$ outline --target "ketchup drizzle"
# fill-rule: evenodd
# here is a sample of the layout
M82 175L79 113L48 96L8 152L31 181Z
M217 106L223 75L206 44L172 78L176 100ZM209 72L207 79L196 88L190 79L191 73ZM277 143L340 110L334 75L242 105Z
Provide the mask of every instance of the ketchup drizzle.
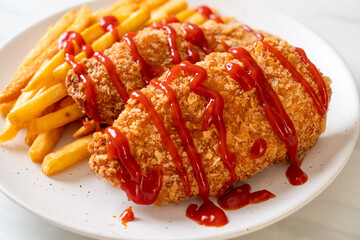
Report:
M132 210L132 207L131 206L125 210L120 216L119 218L121 219L121 223L126 227L127 227L127 223L132 221L136 219L135 218L134 214Z
M217 43L223 46L225 50L226 51L230 48L226 42L220 39L218 39L214 36L211 36L212 40Z
M265 154L267 148L267 144L265 140L260 138L261 139L256 140L250 152L250 158L253 159L259 158Z
M130 97L137 100L142 104L149 115L153 123L156 127L161 137L163 142L171 156L181 180L182 180L184 187L184 191L186 195L189 195L191 191L186 171L185 170L181 158L178 153L175 145L164 125L161 119L154 108L151 103L145 95L140 91L135 91L131 93Z
M173 89L167 85L169 83L162 83L155 79L151 81L152 85L158 89L162 90L167 97L169 101L171 111L175 127L178 133L181 140L182 144L189 159L194 172L194 175L199 187L199 194L202 199L205 200L209 197L209 187L206 175L202 165L201 159L199 154L194 144L193 139L190 133L183 120L182 113L180 106L177 100L176 95ZM174 71L175 66L171 71Z
M207 106L205 110L203 122L203 129L207 130L210 125L214 123L219 135L219 150L222 161L229 171L231 177L229 181L224 184L223 188L219 191L219 195L223 194L238 178L235 172L235 168L237 164L237 160L234 154L230 152L227 146L226 137L226 129L225 124L223 118L223 114L224 102L222 97L218 91L214 90L206 87L202 84L207 77L207 73L205 69L197 65L192 64L188 61L184 61L180 64L175 66L169 72L166 77L165 83L167 84L171 83L174 78L182 71L185 71L195 75L190 81L190 89L195 93L202 96L206 97L209 101Z
M77 63L75 60L75 47L72 41L73 40L78 44L80 48L82 48L87 45L84 40L80 34L75 32L67 32L61 35L59 39L59 45L60 49L64 49L65 60L68 64L72 66L77 77L81 80L84 85L86 98L86 103L85 110L89 117L93 118L96 124L96 130L99 131L101 130L100 123L100 119L97 110L97 103L95 90L94 85L91 79L88 75L84 67L81 63Z
M146 62L143 58L139 53L135 42L133 38L136 36L136 33L132 32L128 33L123 36L123 40L127 43L130 49L132 56L137 63L140 64L141 71L144 84L147 85L149 84L150 80L163 73L164 72L164 68L160 66L153 66Z
M126 89L116 72L116 68L115 68L114 64L109 57L105 56L103 53L99 52L95 52L94 57L95 58L101 63L104 65L108 72L113 83L123 102L125 103L128 101L129 97L127 93Z
M275 198L276 196L270 192L266 190L257 191L252 193L250 193L250 185L246 184L243 184L242 186L234 188L233 189L222 196L217 201L220 207L226 210L233 210L241 208L246 206L249 204L254 204L266 201L272 198Z
M194 46L190 43L187 44L187 49L188 59L191 63L195 64L195 63L200 61L200 57L199 53L195 48L194 50Z
M298 140L295 128L291 120L284 109L278 96L266 80L262 70L253 59L249 53L243 48L231 48L228 52L232 54L235 58L243 63L245 67L245 71L254 82L258 99L265 112L267 118L270 124L277 135L285 144L287 148L290 159L297 171L297 173L307 179L306 175L299 167L297 150L298 144ZM228 73L233 79L238 80L240 75L241 76L245 75L243 71L239 71L240 67L230 67L238 64L234 63L227 68Z
M323 105L327 112L329 100L325 82L315 65L308 59L304 50L300 48L296 48L297 53L299 54L303 62L307 65L310 72L311 72L314 77L320 93Z
M247 31L255 35L262 43L266 50L274 54L283 66L285 68L290 72L294 79L300 83L308 94L313 100L313 101L318 113L323 116L327 113L328 105L328 95L325 83L323 79L315 66L307 57L303 49L299 48L296 48L297 53L299 54L303 62L307 65L315 80L319 90L321 97L321 101L318 97L315 91L311 86L308 81L305 80L302 76L288 60L277 50L264 40L264 36L260 33L254 31L253 29L246 25L243 25L243 28Z
M167 31L168 35L167 41L168 39L168 44L173 62L175 64L179 64L181 61L181 57L178 50L177 43L177 34L175 30L170 26L156 23L154 23L152 27L155 29L162 29L166 31Z
M206 53L207 55L213 52L214 51L211 47L206 39L205 35L201 27L195 24L187 22L185 22L181 27L183 32L185 36L186 41L194 45L196 45Z
M140 167L130 152L129 144L125 135L120 132L120 130L114 127L109 127L103 132L108 135L110 139L108 142L108 158L117 158L119 161L119 167L117 170L117 176L119 180L121 188L126 192L128 199L138 204L148 205L154 203L162 186L162 171L160 168L156 168L149 172L150 173L143 174Z
M220 17L213 13L213 12L209 7L205 6L201 6L195 9L195 10L207 18L213 20L218 23L224 23L222 19Z
M100 25L106 32L110 32L114 38L116 42L120 41L120 39L119 35L117 31L117 26L118 28L119 23L118 19L116 17L109 15L111 16L105 16L101 18L100 19Z
M176 17L172 16L172 17L162 19L161 22L161 24L166 25L172 23L179 23L179 21Z

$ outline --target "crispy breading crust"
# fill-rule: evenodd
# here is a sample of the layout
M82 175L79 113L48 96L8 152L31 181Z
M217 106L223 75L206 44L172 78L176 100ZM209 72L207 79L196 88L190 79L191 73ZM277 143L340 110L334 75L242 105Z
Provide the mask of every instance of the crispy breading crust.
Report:
M81 62L85 67L88 74L94 83L98 106L98 112L102 123L112 124L124 108L124 104L116 90L106 69L99 61L94 58L84 59ZM159 65L169 69L173 65L167 40L167 33L163 30L158 30L148 27L139 32L134 39L137 45L140 55L148 62L152 65ZM128 93L141 88L144 86L140 71L140 66L134 61L129 48L125 42L121 41L104 52L113 62L116 67L116 71L127 90ZM224 40L230 47L241 46L246 46L257 41L256 37L244 30L239 24L226 25L212 22L204 26L204 31L209 42L215 51L221 52L226 50L222 45L215 42L210 36L214 36L218 39ZM86 97L84 91L84 86L72 69L70 70L66 79L66 84L69 94L79 105L85 112ZM179 52L183 60L187 59L187 44L184 38L184 34L181 30L181 24L174 23L170 24L176 31L178 35L177 43ZM205 56L203 52L199 50L202 60Z
M224 118L227 130L227 143L229 148L236 156L239 162L235 170L240 180L248 179L272 164L285 162L287 157L285 144L278 138L267 120L263 109L259 104L255 89L246 92L226 72L225 64L230 61L243 65L227 53L214 53L207 56L204 61L197 63L207 71L208 77L203 84L220 92L225 101ZM157 166L162 166L164 174L163 179L163 185L155 204L177 202L186 198L181 180L177 174L170 156L149 116L141 104L131 99L125 109L114 123L126 136L130 145L131 152L145 173ZM278 95L286 111L293 122L299 139L298 151L299 155L313 146L326 126L326 116L320 116L317 112L312 100L301 86L270 52L266 51L260 41L246 48L263 71L267 80ZM210 195L214 196L229 178L229 173L219 156L218 145L218 135L215 127L211 126L209 130L202 132L202 125L203 112L207 103L206 99L192 92L189 87L190 74L184 72L170 85L176 92L183 114L184 120L191 133L200 156L210 185ZM198 188L188 159L174 126L167 97L160 91L150 85L141 91L149 98L165 125L175 143L189 176L191 188L191 197L199 195ZM107 135L98 132L94 134L94 141L88 146L91 153L90 166L94 171L112 183L115 187L119 187L119 181L116 177L116 170L118 166L118 160L107 158ZM284 41L265 39L273 46L283 54L319 94L314 79L293 47ZM263 138L267 143L266 153L258 159L250 159L250 149L258 138ZM330 81L329 77L324 77L329 95L331 96ZM160 80L164 79L163 75Z

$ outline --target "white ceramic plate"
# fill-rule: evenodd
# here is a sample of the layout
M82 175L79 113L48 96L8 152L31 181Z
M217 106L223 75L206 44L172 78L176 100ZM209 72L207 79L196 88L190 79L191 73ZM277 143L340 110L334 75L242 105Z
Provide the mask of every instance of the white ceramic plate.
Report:
M332 86L333 92L328 118L327 130L321 137L315 147L309 151L303 168L310 178L305 185L297 187L291 186L285 177L286 165L272 167L248 180L253 190L267 189L276 194L276 198L263 203L248 206L240 210L228 212L229 224L221 228L209 228L200 226L185 217L185 209L191 203L200 201L195 199L171 205L157 207L151 206L137 206L129 202L122 191L113 189L111 185L95 176L91 171L86 161L50 178L43 175L38 165L31 162L27 154L28 147L23 143L24 131L13 141L0 146L0 190L17 203L37 215L62 228L88 236L105 239L223 239L242 235L259 229L276 222L302 207L327 187L334 179L344 166L352 151L358 134L359 124L359 99L356 85L350 72L338 54L323 40L309 29L283 14L263 6L253 4L249 1L227 0L225 4L218 1L206 1L206 5L215 6L223 15L235 16L238 20L251 26L277 35L287 40L293 45L305 48L309 57L324 73L332 78L333 82ZM63 13L59 13L36 24L7 43L0 51L1 80L0 85L1 89L9 81L22 59L50 24L55 22ZM131 204L137 219L125 229L117 218ZM88 3L93 9L108 6L111 0ZM74 125L68 129L60 144L71 141L71 132L75 129ZM193 0L190 5L194 7L205 3L205 1Z

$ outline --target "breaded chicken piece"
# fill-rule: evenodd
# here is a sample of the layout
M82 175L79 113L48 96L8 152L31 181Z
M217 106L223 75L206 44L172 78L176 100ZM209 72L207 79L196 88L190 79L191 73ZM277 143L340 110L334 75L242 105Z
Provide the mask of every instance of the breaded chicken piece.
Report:
M94 58L84 59L81 62L85 67L88 74L94 83L97 100L100 122L108 124L112 124L124 108L124 103L113 84L111 79L104 65ZM167 38L168 36L166 30L159 30L149 27L139 32L134 39L140 55L150 64L154 66L162 66L166 69L174 65L172 60ZM112 60L116 68L116 71L128 93L140 89L145 86L142 77L140 64L136 63L131 54L129 46L123 41L114 44L111 48L110 48L103 53ZM222 52L227 50L223 45L214 41L214 37L218 40L224 40L229 47L244 46L254 43L257 39L253 34L249 33L242 28L240 24L220 24L210 21L213 23L206 24L203 28L206 37L211 47L217 52ZM75 73L74 70L70 70L66 79L66 85L70 96L76 101L83 111L85 111L86 98L84 86ZM177 42L178 50L182 60L187 60L187 42L181 29L182 24L178 23L170 23L178 35ZM205 54L195 46L199 52L202 60L205 56Z
M288 160L286 146L278 137L270 125L263 108L259 104L255 88L245 92L238 83L230 77L226 70L226 63L231 62L244 66L229 53L213 53L205 57L204 61L196 63L207 71L208 75L203 85L219 92L224 100L224 111L223 116L227 132L227 145L230 151L235 154L238 161L235 171L240 181L247 179L276 163L283 163ZM199 189L187 156L182 145L178 134L175 129L167 96L150 84L141 90L152 103L167 129L177 148L189 177L191 192L190 196L186 196L184 192L184 186L177 173L171 157L151 119L141 103L135 100L129 100L128 104L113 125L118 129L128 138L131 152L144 173L148 172L159 166L163 169L163 178L162 187L154 205L175 202L199 195ZM293 78L287 69L283 67L275 56L264 48L261 42L257 42L246 48L253 58L263 71L266 79L277 94L283 106L294 125L298 136L298 155L314 146L326 126L326 116L319 115L311 99L302 85ZM210 196L215 196L230 177L229 171L224 165L220 157L218 144L219 138L214 124L206 131L202 131L203 116L208 100L190 90L189 82L193 74L182 72L170 85L175 92L182 111L184 121L190 131L202 160L202 164L209 182ZM107 154L107 147L108 135L97 132L88 148L91 154L90 165L93 171L112 183L114 187L119 188L120 184L116 174L119 163L117 159L110 159ZM265 40L282 54L310 84L320 96L314 78L293 47L284 41L266 38ZM267 149L264 155L256 159L250 159L250 151L255 141L261 138L267 142ZM328 77L323 76L329 96L331 96L330 81ZM159 80L164 81L165 73Z

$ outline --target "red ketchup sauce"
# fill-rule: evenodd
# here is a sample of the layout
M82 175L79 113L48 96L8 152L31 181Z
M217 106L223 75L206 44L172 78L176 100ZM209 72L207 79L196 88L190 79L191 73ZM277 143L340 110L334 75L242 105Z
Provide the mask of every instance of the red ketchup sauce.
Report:
M229 222L223 210L218 207L212 202L208 200L202 203L199 208L196 204L193 204L189 205L186 211L186 216L201 225L209 226L214 227L220 227L225 225Z
M105 16L101 18L100 19L100 25L106 32L110 32L114 38L116 42L120 41L120 39L119 35L117 31L117 27L119 24L119 23L118 19L114 16Z
M116 74L116 69L114 64L109 57L105 56L103 53L99 52L95 52L94 57L95 58L101 63L104 65L108 72L113 83L123 102L125 103L128 101L129 97L127 93L126 89L117 73Z
M179 23L179 21L176 17L172 16L172 17L162 19L161 22L161 24L166 25L172 23Z
M194 144L193 139L190 132L186 126L183 118L181 109L176 97L175 91L170 87L168 86L169 82L160 82L155 79L150 82L154 86L158 89L162 90L167 97L168 98L175 127L178 133L185 151L189 159L194 172L194 175L199 187L199 195L203 200L207 200L209 196L209 187L206 175L202 165L201 159L199 154ZM174 74L174 70L175 71L179 72L176 67L172 68L168 75L170 74ZM165 81L169 81L168 77Z
M219 92L213 89L208 88L201 84L207 79L207 73L205 69L197 65L192 64L187 61L185 61L180 64L173 67L167 75L165 81L168 85L182 70L195 75L190 81L190 88L193 92L197 94L205 97L209 101L204 112L203 126L203 130L207 130L211 124L214 124L216 128L219 135L219 148L220 156L224 164L230 172L231 178L223 187L220 191L219 195L223 194L234 182L238 179L235 173L235 168L237 164L237 160L234 154L230 152L227 146L226 135L226 129L223 117L224 102L222 97Z
M292 77L302 85L307 93L312 98L318 113L323 116L327 113L328 105L328 93L326 89L326 85L323 79L315 66L307 57L303 49L299 48L296 48L297 53L299 54L303 62L307 65L309 70L312 74L319 89L321 100L318 97L315 91L311 86L308 81L306 81L290 62L277 50L264 40L264 36L262 34L255 31L247 25L243 25L243 28L247 31L254 34L262 43L266 50L267 50L276 56L276 57L285 68L291 73Z
M195 10L207 18L215 21L218 23L224 23L220 17L213 13L213 12L209 7L205 6L201 6L195 9Z
M101 130L100 123L100 119L97 110L97 103L95 90L94 85L91 79L88 75L84 67L81 63L77 63L75 60L75 47L72 41L73 39L77 43L80 48L84 48L86 44L84 40L80 34L75 32L66 32L60 36L59 41L59 47L64 50L65 57L65 61L73 68L76 75L81 80L84 85L86 98L86 105L85 109L88 116L92 118L96 123L96 130L99 131Z
M108 158L117 158L119 161L119 168L117 169L117 173L121 189L126 192L128 199L138 204L146 205L153 204L157 198L157 197L162 185L162 171L159 167L154 169L148 173L142 173L141 167L138 164L130 152L129 144L125 135L120 132L120 130L114 127L109 127L103 132L109 136L108 147Z
M125 210L120 216L119 218L121 219L121 223L126 227L127 227L127 223L132 221L136 219L135 218L134 214L132 210L132 207L131 206Z
M239 69L242 67L231 67L237 65L234 63L227 66L227 71L230 76L237 81L242 81L241 78L245 78L248 80L252 79L255 86L258 99L265 112L267 118L270 124L277 135L285 144L292 163L297 171L298 176L293 179L298 179L300 178L304 180L302 184L306 182L307 178L306 174L301 170L298 161L298 155L297 150L298 144L298 140L295 128L293 123L287 114L278 96L266 80L262 70L253 59L249 53L243 48L233 48L228 51L237 59L243 63L245 67L244 71ZM291 184L295 185L299 185L298 182L289 179ZM247 74L251 78L242 77Z
M221 45L222 45L226 52L229 48L230 48L226 42L220 39L216 39L216 38L215 36L211 36L212 40L217 43Z
M247 184L242 185L242 186L234 188L222 196L217 201L220 207L226 210L235 210L246 206L249 204L254 204L266 201L272 198L275 198L276 196L270 192L266 190L257 191L252 193L250 193L250 186Z
M259 158L265 154L267 148L267 144L265 140L263 139L259 139L257 140L256 140L250 152L250 158L253 159Z
M208 55L214 51L211 47L207 40L203 31L201 27L195 24L187 22L185 22L182 26L182 30L185 36L186 41L187 41L192 44L197 46L204 51L204 53Z
M146 96L140 91L132 92L130 97L137 100L142 104L149 115L153 123L156 127L161 137L163 142L171 156L180 177L184 186L184 191L186 195L189 195L191 190L190 187L187 174L183 166L182 160L177 151L175 144L171 138L164 125L160 117Z
M151 80L157 76L161 75L164 71L164 68L160 66L153 66L151 65L143 59L143 57L139 54L136 43L135 44L134 38L136 35L136 33L130 32L132 33L128 33L123 36L123 40L127 43L130 49L131 53L132 56L137 63L140 64L143 81L145 85L148 85Z
M199 53L194 47L191 43L188 43L187 46L188 50L187 48L188 59L191 63L195 64L195 63L200 61L200 57Z
M156 23L155 23L151 26L155 29L162 29L168 32L168 44L173 62L175 64L179 64L181 61L181 57L178 50L177 43L177 34L175 30L170 26Z
M323 116L327 113L329 100L325 82L315 66L307 57L303 49L299 48L296 48L297 53L299 54L302 60L307 66L314 78L320 93L321 101L318 97L315 91L311 86L301 75L289 61L277 50L268 43L264 41L264 36L260 33L256 32L248 26L244 24L243 28L247 31L253 33L262 43L265 48L266 49L276 56L276 57L280 62L291 74L295 80L302 84L305 90L312 99L316 108L318 113ZM306 174L301 170L297 160L295 164L295 157L292 158L290 152L289 153L292 164L288 169L286 175L292 185L301 185L305 183L308 178Z

